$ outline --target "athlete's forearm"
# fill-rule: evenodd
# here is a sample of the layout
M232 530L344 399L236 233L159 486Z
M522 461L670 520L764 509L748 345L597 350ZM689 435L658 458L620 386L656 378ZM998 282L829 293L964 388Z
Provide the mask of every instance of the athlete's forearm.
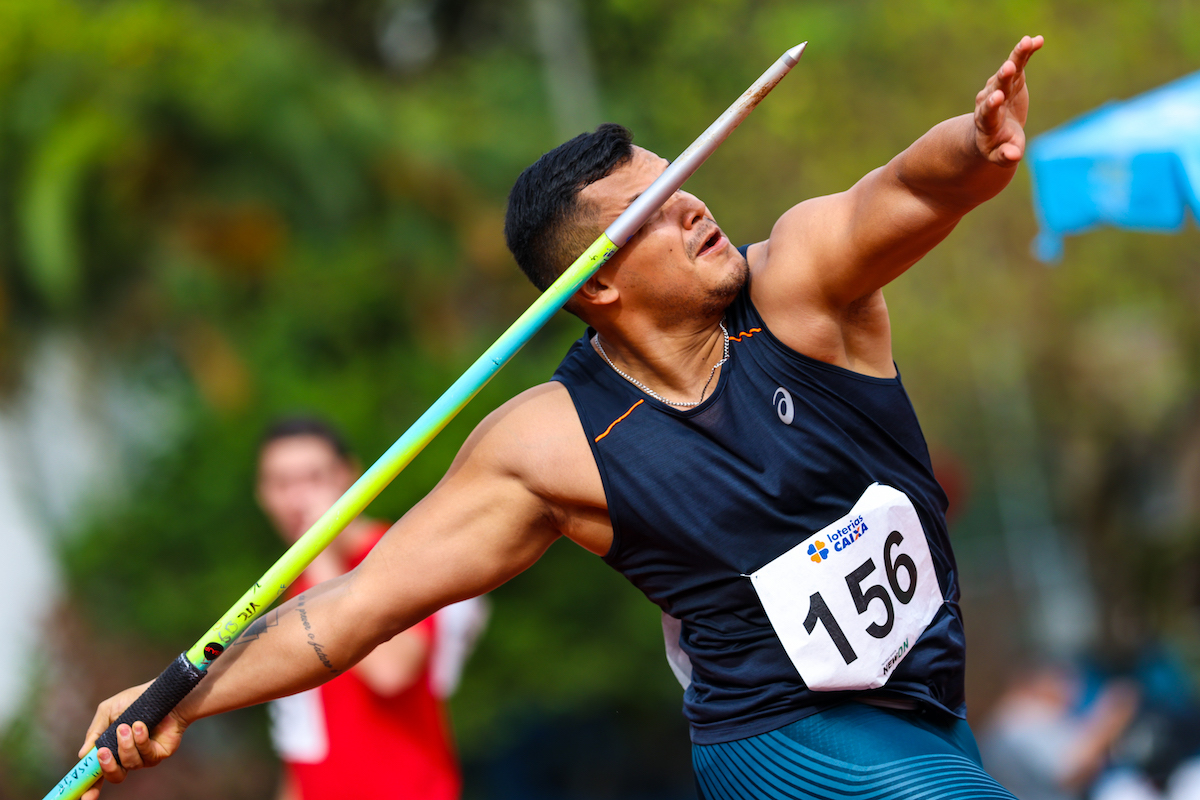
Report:
M347 574L321 584L262 616L212 664L208 675L176 710L186 722L312 688L353 667L375 648L451 602L488 592L532 564L560 534L547 520L544 502L517 477L496 450L524 437L544 436L545 419L530 412L516 432L496 424L468 440L463 452L441 484L394 525L360 565ZM486 439L486 431L495 431L494 441Z
M887 164L869 173L847 192L801 203L782 217L771 233L771 251L782 254L781 263L808 263L811 269L796 271L798 293L817 293L831 309L842 311L862 301L900 275L946 237L965 214L1000 191L1011 180L1013 169L996 166L975 145L973 115L964 115L939 123ZM891 369L890 354L878 359L882 369ZM785 289L780 296L793 296ZM786 268L775 274L789 274Z
M326 682L356 664L377 644L390 636L382 620L374 622L355 608L351 575L346 575L322 584L262 615L212 665L207 676L176 710L187 722L302 691ZM352 618L357 624L346 624Z
M1010 181L1015 173L1016 164L1000 166L990 161L977 145L975 118L973 114L966 114L940 122L893 160L887 167L897 182L915 195L957 217L999 193Z

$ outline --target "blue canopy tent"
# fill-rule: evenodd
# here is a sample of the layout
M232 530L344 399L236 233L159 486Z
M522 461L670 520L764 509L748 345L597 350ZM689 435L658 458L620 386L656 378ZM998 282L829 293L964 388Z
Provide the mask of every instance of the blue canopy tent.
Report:
M1185 224L1187 207L1200 218L1200 71L1127 101L1109 103L1084 116L1033 139L1028 146L1028 162L1033 173L1034 203L1041 229L1033 247L1037 256L1046 262L1060 259L1065 235L1081 233L1103 224L1142 230L1177 231Z

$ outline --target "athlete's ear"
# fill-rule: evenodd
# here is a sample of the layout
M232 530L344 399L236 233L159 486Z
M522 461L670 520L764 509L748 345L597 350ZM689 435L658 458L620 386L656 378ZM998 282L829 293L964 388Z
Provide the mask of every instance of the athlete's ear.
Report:
M607 305L616 301L620 293L611 281L612 274L607 263L585 282L577 291L574 299L581 304L593 306Z

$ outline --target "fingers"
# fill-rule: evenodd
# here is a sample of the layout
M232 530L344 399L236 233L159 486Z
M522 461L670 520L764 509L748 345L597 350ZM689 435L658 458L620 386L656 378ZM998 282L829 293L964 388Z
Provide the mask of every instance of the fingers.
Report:
M82 795L82 800L98 800L104 781L119 783L125 780L130 770L153 766L169 756L178 743L180 735L187 725L173 710L169 716L170 724L165 723L157 729L161 741L154 740L145 722L137 721L133 725L121 724L116 728L117 750L120 763L108 747L100 748L96 754L102 777ZM129 705L134 699L142 694L149 683L126 690L101 703L85 736L85 740L79 754L82 759L89 752L98 738Z
M78 755L81 759L94 745L96 740L125 709L134 700L149 686L150 682L126 690L107 699L98 705L96 712L85 736L85 740Z
M999 69L995 77L997 88L1004 92L1007 98L1011 98L1018 92L1023 85L1025 68L1034 52L1040 49L1044 43L1044 39L1041 35L1034 37L1024 36L1014 48L1009 57Z
M149 734L144 723L136 721L132 726L126 725L117 726L118 753L122 765L127 771L153 765L148 748L149 740Z
M126 779L128 771L154 765L162 758L151 738L146 725L139 721L131 725L122 724L117 727L117 750L120 761L119 765L108 747L99 748L98 759L103 779L113 783L120 783Z
M1004 107L1006 96L1002 90L994 89L986 96L981 92L981 98L977 103L976 124L978 129L986 135L991 135L1000 130L1004 121Z
M150 738L150 733L145 723L138 721L131 726L126 724L118 725L116 732L118 761L107 746L99 749L97 756L103 778L113 783L121 783L127 776L129 771L157 764L167 754ZM81 757L89 750L98 734L93 735L93 731L89 729L88 740ZM91 798L97 797L99 792L97 787Z
M1006 61L994 75L990 76L983 89L977 94L976 99L977 112L986 114L999 108L1011 94L1011 81L1015 68L1011 61Z
M1009 57L1009 62L1013 63L1018 72L1023 71L1033 53L1040 49L1044 43L1044 37L1040 35L1034 37L1024 36L1014 48Z
M1010 59L1004 62L996 73L994 77L996 88L1003 93L1006 98L1010 97L1014 94L1016 87L1015 85L1017 77L1020 73L1014 61Z
M1024 36L1014 48L1009 57L1001 66L994 75L989 78L984 88L976 98L977 104L997 89L1004 92L1006 98L1011 98L1018 91L1023 82L1024 69L1032 55L1044 45L1044 39L1041 35L1034 37Z
M1025 36L1014 47L1009 57L989 79L976 97L976 126L985 141L980 142L982 152L988 153L989 159L1001 164L1013 164L1021 159L1024 149L1024 136L1011 134L1005 129L1014 127L1017 132L1024 125L1028 104L1025 88L1024 70L1032 55L1044 45L1043 36ZM1017 124L1009 124L1009 117Z
M1016 164L1022 159L1024 150L1024 138L1023 135L1012 140L1000 145L996 150L996 163L1002 166L1010 166Z
M98 750L98 759L103 779L113 783L120 783L127 777L128 771L118 764L116 760L113 756L109 748L103 747Z

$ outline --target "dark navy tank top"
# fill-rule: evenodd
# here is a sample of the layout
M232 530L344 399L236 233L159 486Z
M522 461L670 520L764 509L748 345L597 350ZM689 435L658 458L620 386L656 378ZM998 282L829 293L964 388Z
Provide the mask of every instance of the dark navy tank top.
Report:
M964 716L964 639L955 566L945 523L946 497L934 477L926 444L901 380L866 376L798 354L771 335L750 300L747 286L725 312L731 351L713 393L695 408L677 409L656 401L616 374L590 345L591 330L574 344L553 377L569 390L602 477L615 539L604 560L624 575L667 614L681 621L679 646L691 661L691 681L683 697L694 743L713 744L770 731L863 692L809 690L773 627L749 576L845 516L874 482L902 491L916 508L944 603L875 695L904 696L960 717ZM882 581L883 567L858 583L870 616L881 617L883 604L870 595L870 584ZM893 576L902 590L909 579L894 563Z

